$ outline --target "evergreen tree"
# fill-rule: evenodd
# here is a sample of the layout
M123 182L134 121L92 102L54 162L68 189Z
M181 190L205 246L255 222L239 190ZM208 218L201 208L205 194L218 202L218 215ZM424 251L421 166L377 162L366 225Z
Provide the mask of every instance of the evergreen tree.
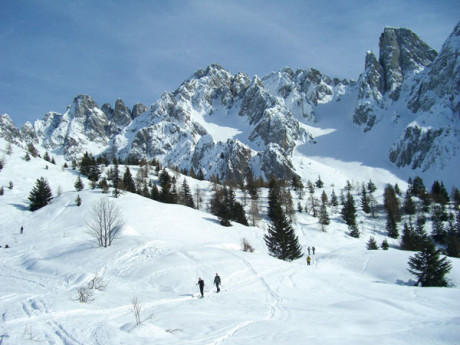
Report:
M404 204L403 205L404 213L408 215L413 215L416 213L416 209L414 201L412 199L411 194L409 190L407 190L405 194Z
M444 277L452 268L451 262L446 257L442 258L440 256L440 250L437 251L433 243L429 242L423 250L417 253L412 257L410 257L408 263L409 267L408 271L418 278L417 283L424 287L436 286L443 287L447 286L447 282Z
M258 190L256 182L254 179L253 175L251 170L249 170L247 174L246 181L246 185L245 187L249 194L252 200L257 200L259 196L258 194Z
M166 203L170 203L174 204L175 202L175 197L173 191L173 181L171 177L168 173L166 169L163 169L160 174L159 177L159 181L161 189L161 191L159 197L159 201Z
M80 191L84 189L84 184L81 178L81 175L78 175L77 179L74 185L75 189L78 191Z
M152 200L159 201L160 197L160 192L157 185L155 184L153 184L151 188L150 195L150 197Z
M366 189L363 184L361 192L361 205L363 212L365 212L367 214L371 213L370 200Z
M129 192L136 193L136 188L135 183L132 177L132 175L128 166L126 166L125 173L124 173L122 181L123 189Z
M45 153L43 157L44 160L50 162L50 157L48 152L46 150Z
M372 235L369 239L369 241L367 243L367 249L370 250L378 250L378 248L379 248L375 239Z
M454 186L452 189L451 196L451 198L454 204L454 208L455 210L459 210L460 208L460 192L458 188Z
M87 176L91 181L96 182L99 180L100 176L101 175L100 170L95 158L91 153L85 152L82 158L81 157L80 168L80 173L83 175Z
M272 219L267 233L264 237L265 242L271 255L281 260L290 261L297 259L303 256L299 242L294 230L291 224L285 215L281 207L279 207L279 213L278 218Z
M338 199L336 195L334 190L332 190L331 195L330 205L333 206L338 206L339 204Z
M330 224L330 220L329 215L327 211L326 202L324 201L322 201L319 214L319 223L320 223L322 227L322 231L325 231L325 226L329 225Z
M383 250L387 250L389 249L389 245L387 239L384 239L381 245L381 247Z
M191 190L185 178L184 179L181 188L180 197L179 199L181 204L192 208L195 208L195 205L192 194L191 195Z
M323 188L324 184L319 175L318 178L315 183L315 186L318 188Z
M377 189L377 188L373 182L371 181L373 180L369 180L368 184L367 185L367 189L369 193L374 193Z
M356 225L356 209L354 204L354 200L350 192L347 192L347 194L346 199L341 211L342 218L349 227L355 225Z
M444 227L444 221L448 219L447 213L445 211L444 207L440 204L433 204L431 217L432 223L432 230L433 228L432 234L435 241L439 243L444 244L447 236L447 232Z
M431 189L431 197L435 203L438 203L442 205L445 205L450 201L448 193L445 187L443 182L440 183L439 181L434 181L434 182Z
M81 198L80 197L78 193L76 200L75 201L77 206L81 206L82 202Z
M284 212L279 201L279 187L276 179L272 178L270 182L269 197L269 215L271 222L267 234L263 237L268 248L270 255L282 260L289 261L302 257L302 253L298 238L290 222Z
M398 230L396 221L393 215L389 213L387 216L386 230L387 230L389 238L390 237L396 239L399 237L399 232Z
M48 184L47 180L42 177L39 179L37 179L36 183L29 195L29 199L31 203L30 206L30 211L34 211L43 207L49 204L53 197L52 194L51 189Z
M351 237L358 238L360 237L360 233L357 225L355 224L351 224L353 225L349 225L349 230L350 230L349 234Z

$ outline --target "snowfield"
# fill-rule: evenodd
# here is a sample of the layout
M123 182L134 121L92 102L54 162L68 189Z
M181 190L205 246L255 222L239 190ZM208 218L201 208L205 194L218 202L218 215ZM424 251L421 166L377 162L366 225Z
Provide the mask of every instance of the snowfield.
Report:
M385 218L364 224L360 229L363 233L360 239L350 238L338 212L331 214L331 224L322 233L316 219L304 213L298 214L294 225L305 253L308 247L317 247L311 266L307 266L304 258L290 263L278 260L268 255L263 238L267 224L262 220L257 228L235 224L228 228L220 226L216 218L203 210L159 203L127 192L116 199L98 190L91 190L86 179L84 191L76 193L74 185L78 172L34 158L28 163L23 159L25 152L13 144L13 155L6 154L6 141L0 138L0 156L5 162L0 178L5 193L0 198L0 344L62 344L66 345L161 344L242 344L246 345L297 344L459 344L460 334L460 259L450 258L453 267L448 276L450 288L423 288L413 286L414 278L407 270L407 260L415 253L397 250L398 241L392 240L388 251L367 251L366 243L372 234L380 245L385 236ZM85 225L91 211L100 198L107 198L119 207L127 225L109 248L98 248ZM50 205L34 212L28 210L28 195L41 175L49 181L54 197ZM100 280L101 290L93 289L93 302L79 303L78 289L86 286L96 275ZM142 323L136 326L132 298L138 298ZM217 271L222 279L222 290L217 294L212 282ZM255 249L254 253L243 252L240 245L244 237ZM200 276L205 282L205 296L201 300L196 284ZM189 180L192 191L199 182L201 188L212 188L208 182ZM79 208L75 202L78 193L83 204ZM11 180L14 189L7 188Z

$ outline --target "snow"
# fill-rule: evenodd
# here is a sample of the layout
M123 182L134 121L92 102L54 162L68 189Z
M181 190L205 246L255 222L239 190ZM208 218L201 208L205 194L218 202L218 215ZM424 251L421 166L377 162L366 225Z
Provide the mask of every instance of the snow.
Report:
M305 253L310 245L317 248L311 266L306 266L304 259L288 263L269 256L263 240L265 221L257 227L246 227L236 224L228 228L220 226L216 218L207 212L176 205L162 204L127 192L116 199L97 190L90 190L88 181L84 180L86 189L77 193L73 186L78 173L33 157L28 163L22 158L26 152L14 145L12 156L6 154L6 142L0 138L0 156L6 161L0 179L6 193L0 197L0 344L152 344L323 344L457 344L460 336L460 260L452 258L453 267L448 276L451 288L424 288L412 286L414 277L407 271L407 260L415 253L396 250L397 241L390 240L390 250L367 251L364 245L372 234L380 244L384 237L384 218L362 225L363 236L359 239L350 238L337 213L333 214L327 232L320 232L317 220L305 214L298 214L295 227ZM127 227L109 248L97 248L84 223L94 204L103 197L118 205ZM34 212L28 211L28 196L37 178L47 178L55 196L50 205ZM79 303L76 292L96 276L103 278L105 289L95 290L92 303ZM142 325L137 325L132 311L132 297L140 299ZM212 283L216 271L222 278L222 292L217 294ZM205 279L205 298L198 298L197 277ZM246 239L255 249L254 254L241 251L241 238ZM210 188L210 183L188 179L190 187ZM78 193L83 201L79 208L74 202ZM13 189L6 188L10 180L14 183ZM59 186L63 191L60 196L55 195ZM24 225L24 235L18 232Z

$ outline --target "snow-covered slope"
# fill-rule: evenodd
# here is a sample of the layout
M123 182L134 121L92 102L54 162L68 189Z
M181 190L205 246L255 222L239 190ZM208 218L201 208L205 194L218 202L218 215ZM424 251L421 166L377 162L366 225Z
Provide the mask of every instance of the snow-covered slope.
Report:
M7 142L0 138L0 155L6 163L0 174L0 185L6 188L0 199L0 307L1 312L0 343L4 345L17 344L177 344L372 344L384 342L394 344L457 344L460 334L459 309L460 259L452 259L454 269L448 274L451 288L423 288L411 286L413 277L407 270L407 260L413 253L391 248L387 251L367 251L364 244L372 234L380 244L384 237L384 218L361 224L363 234L360 239L349 238L337 212L331 215L332 223L326 232L321 232L316 219L304 213L298 214L295 227L304 251L311 246L317 247L311 267L302 260L287 263L268 256L263 239L264 220L258 228L235 224L229 228L220 226L216 218L208 213L176 205L162 204L127 192L116 199L98 190L85 189L78 193L83 201L79 208L75 203L77 193L73 187L78 172L51 164L39 158L24 161L25 151L13 144L11 156L6 153ZM100 198L108 198L119 207L127 226L109 248L97 248L85 224L94 205ZM35 212L28 211L28 196L37 178L44 176L48 180L55 197L49 205ZM94 300L88 304L78 302L78 289L87 285L96 275L102 279L104 291L94 290ZM132 310L134 296L140 301L142 325L137 326ZM200 276L206 281L205 297L199 300L196 282ZM222 291L217 295L212 283L216 271L223 279ZM191 188L199 184L204 194L212 188L208 182L189 179ZM255 249L254 254L241 251L241 238L246 239ZM366 177L355 166L356 179ZM11 180L14 188L7 188Z

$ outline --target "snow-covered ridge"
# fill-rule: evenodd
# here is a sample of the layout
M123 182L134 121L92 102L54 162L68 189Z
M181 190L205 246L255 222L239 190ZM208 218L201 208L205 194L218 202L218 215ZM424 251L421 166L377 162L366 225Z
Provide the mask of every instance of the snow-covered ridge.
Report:
M25 145L29 142L37 143L56 154L62 154L68 159L78 158L86 151L96 154L116 155L125 158L156 158L164 164L187 170L202 171L206 177L217 176L222 180L241 182L250 168L254 175L266 178L272 174L285 179L298 174L305 178L316 175L316 171L306 174L300 172L298 164L294 164L293 154L301 152L306 159L311 155L332 155L335 159L346 160L349 155L344 149L351 142L355 160L361 161L363 165L387 169L404 178L420 174L429 181L435 176L451 186L457 182L451 171L459 171L460 127L458 118L460 99L458 85L460 79L458 25L438 54L410 30L398 28L385 28L380 39L379 58L370 51L366 54L364 70L357 82L332 78L312 68L295 70L286 67L262 77L250 77L242 72L234 75L216 63L194 73L173 92L166 92L150 108L137 103L131 110L119 98L113 107L107 103L101 107L88 95L78 95L64 113L49 113L43 118L18 130L6 115L2 115L0 135ZM419 137L413 123L432 129L428 137ZM328 137L343 139L337 142L333 153L330 145L325 146ZM317 139L313 133L324 133L323 128L331 128L330 133Z

